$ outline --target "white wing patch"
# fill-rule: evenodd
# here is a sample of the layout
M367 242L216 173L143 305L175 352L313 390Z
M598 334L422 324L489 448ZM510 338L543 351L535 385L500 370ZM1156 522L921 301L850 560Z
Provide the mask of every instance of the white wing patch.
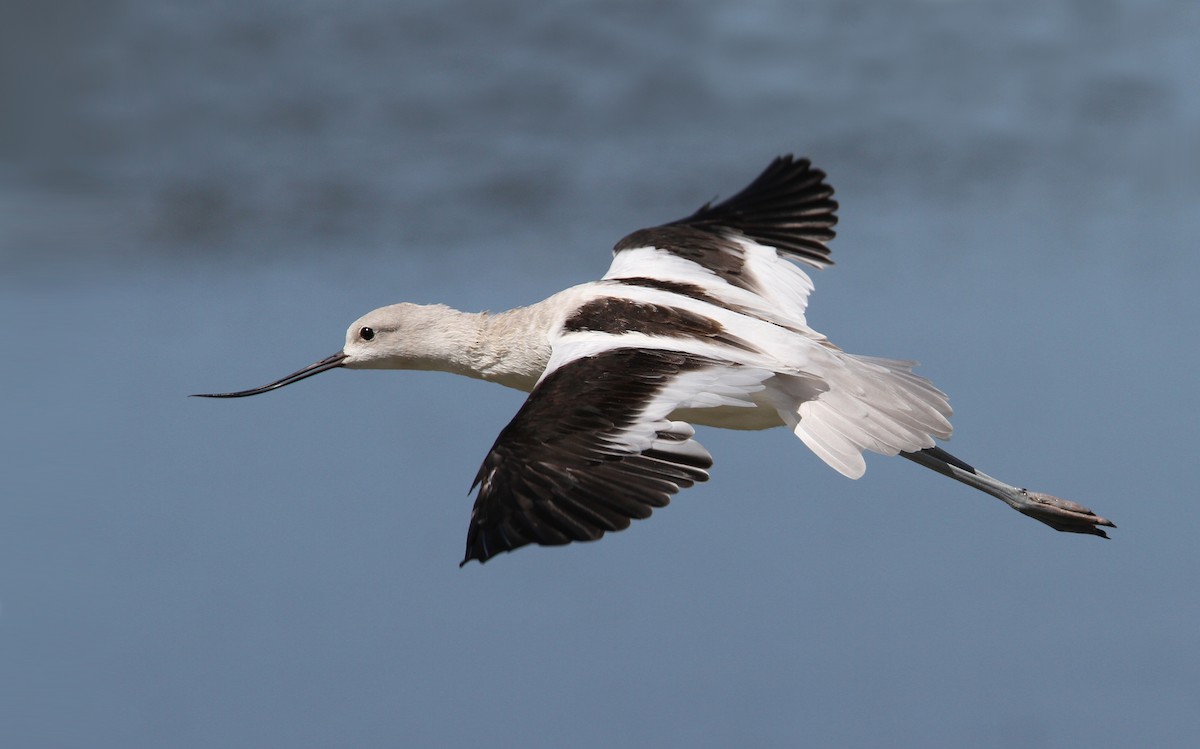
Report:
M742 273L754 290L734 286L712 270L668 250L652 247L626 249L616 254L603 280L647 278L695 286L711 297L732 308L766 321L796 329L807 329L805 314L808 298L815 286L806 272L792 262L780 256L776 250L742 238L729 239L730 251L735 253L743 267Z

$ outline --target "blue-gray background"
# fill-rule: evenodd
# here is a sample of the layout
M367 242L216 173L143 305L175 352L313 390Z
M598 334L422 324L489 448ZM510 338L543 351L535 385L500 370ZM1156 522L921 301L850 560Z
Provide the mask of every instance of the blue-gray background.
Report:
M0 532L0 744L6 747L633 746L1192 746L1200 730L1200 594L1197 590L1196 392L1200 203L1200 6L1193 2L505 2L127 2L7 4L0 30L0 347L3 357ZM718 461L712 479L632 529L594 544L527 550L459 570L471 476L523 395L450 375L337 371L258 399L214 403L185 395L255 386L338 350L345 326L366 310L402 299L492 310L528 303L603 273L616 238L737 190L778 152L806 153L830 174L842 205L835 269L819 274L810 321L848 350L917 359L957 406L955 452L1000 478L1083 501L1119 522L1114 541L1057 534L983 496L901 460L876 458L858 483L835 475L785 432L701 434Z

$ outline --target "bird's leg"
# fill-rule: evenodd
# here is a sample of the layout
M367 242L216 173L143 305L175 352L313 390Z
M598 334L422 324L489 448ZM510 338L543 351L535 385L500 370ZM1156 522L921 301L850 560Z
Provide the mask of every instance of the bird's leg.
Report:
M998 498L1019 512L1040 521L1059 531L1097 535L1106 538L1107 534L1097 526L1116 527L1111 521L1096 514L1085 506L1046 494L1034 492L1005 483L983 473L937 446L916 452L901 452L902 456L924 466Z

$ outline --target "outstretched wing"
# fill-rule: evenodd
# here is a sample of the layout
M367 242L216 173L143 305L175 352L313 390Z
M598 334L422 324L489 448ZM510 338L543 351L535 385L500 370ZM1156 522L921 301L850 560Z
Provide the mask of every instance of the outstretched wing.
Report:
M795 160L791 155L777 158L745 189L718 204L707 204L687 218L631 233L614 246L615 259L604 279L655 286L679 293L703 290L707 296L755 313L755 298L764 309L763 319L782 314L789 321L804 324L803 315L812 284L806 273L788 260L798 261L820 269L832 264L828 243L833 239L837 205L824 174L806 159Z
M474 558L482 562L497 554L529 544L554 545L597 539L606 532L621 530L668 503L672 494L707 479L712 457L694 438L691 425L667 418L679 405L711 404L752 405L745 395L758 389L770 372L735 366L691 353L657 349L597 347L594 343L558 347L545 375L493 446L474 481L479 490L470 521L463 564Z

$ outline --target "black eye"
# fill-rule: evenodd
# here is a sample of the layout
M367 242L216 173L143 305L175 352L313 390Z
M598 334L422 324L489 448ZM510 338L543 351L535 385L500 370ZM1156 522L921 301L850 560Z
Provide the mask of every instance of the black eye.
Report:
M375 332L372 328L368 327L364 327L360 329L359 334L360 338L366 341L371 341L375 336Z

